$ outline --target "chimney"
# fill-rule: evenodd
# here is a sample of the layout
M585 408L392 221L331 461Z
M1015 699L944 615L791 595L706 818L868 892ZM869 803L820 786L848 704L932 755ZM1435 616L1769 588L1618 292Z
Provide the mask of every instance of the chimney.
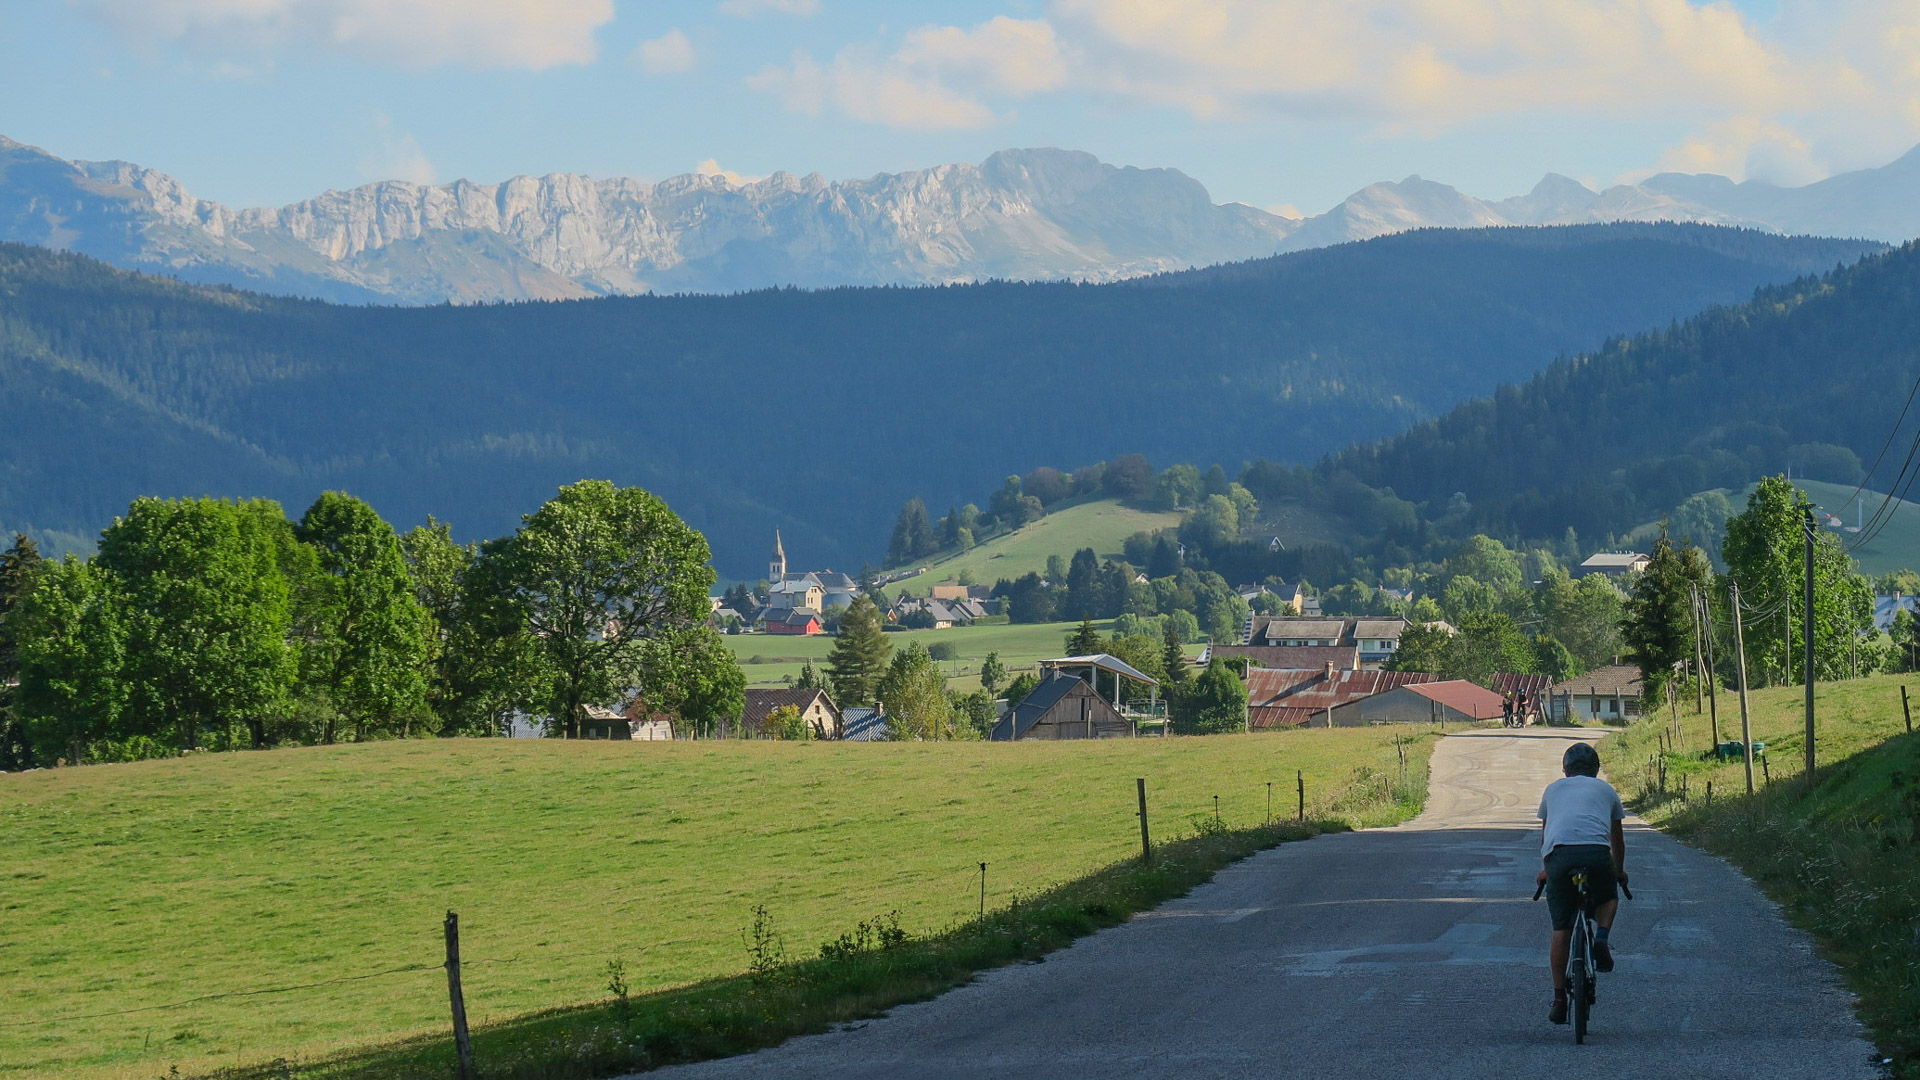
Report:
M1327 682L1333 682L1337 668L1336 662L1331 661L1326 661L1324 676Z

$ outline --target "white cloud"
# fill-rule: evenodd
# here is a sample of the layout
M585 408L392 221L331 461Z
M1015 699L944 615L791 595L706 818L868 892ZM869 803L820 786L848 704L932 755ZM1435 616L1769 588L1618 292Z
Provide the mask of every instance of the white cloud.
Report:
M634 57L646 73L655 75L685 72L694 66L694 52L691 42L680 29L674 28L657 38L641 42L634 51Z
M1361 122L1384 134L1432 134L1464 123L1514 114L1679 122L1693 131L1669 150L1662 165L1799 183L1835 170L1883 161L1920 139L1920 5L1910 0L1783 0L1779 19L1756 25L1723 0L1312 0L1053 0L1050 20L1073 62L1070 85L1126 102L1181 109L1200 119L1240 119L1274 114Z
M320 49L384 65L412 68L459 64L482 68L543 69L559 65L592 63L597 55L594 31L614 18L613 0L74 0L142 50L166 42L215 56Z
M1051 26L1042 20L1016 20L1001 16L966 31L957 27L926 27L908 33L904 47L887 56L871 46L849 46L838 53L830 67L822 67L805 51L796 51L788 68L771 68L747 79L749 86L776 94L789 110L817 116L829 106L856 120L906 130L982 129L1001 119L979 96L982 92L1017 97L1064 86L1068 74ZM968 85L964 90L949 84L957 81Z
M818 13L820 6L818 0L723 0L718 9L725 14L741 17L749 17L765 12L802 16L810 16Z
M421 185L431 184L435 178L435 170L413 135L395 129L391 118L377 112L373 118L374 143L358 162L364 178L369 181L400 180Z
M723 178L732 187L739 187L765 178L765 176L748 176L723 168L715 158L708 158L700 163L695 170L697 175Z

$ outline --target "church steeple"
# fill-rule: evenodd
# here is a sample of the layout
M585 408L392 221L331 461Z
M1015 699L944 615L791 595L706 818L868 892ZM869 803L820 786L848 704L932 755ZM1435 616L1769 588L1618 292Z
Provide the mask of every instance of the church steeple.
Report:
M770 563L768 579L771 584L777 585L783 581L786 575L786 558L779 530L776 528L776 539L770 559Z

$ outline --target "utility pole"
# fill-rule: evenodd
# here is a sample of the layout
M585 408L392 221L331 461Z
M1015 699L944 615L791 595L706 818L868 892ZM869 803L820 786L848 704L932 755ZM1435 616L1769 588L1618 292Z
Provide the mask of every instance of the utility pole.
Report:
M1741 733L1746 789L1750 796L1754 791L1752 739L1749 714L1747 669L1745 656L1740 594L1737 583L1731 583L1729 589L1737 658L1737 665L1741 719Z
M1704 641L1706 656L1707 691L1710 714L1710 729L1713 746L1717 749L1721 741L1717 718L1717 667L1714 656L1710 606L1710 594L1703 586L1700 590L1701 622L1705 630Z
M1815 748L1814 647L1814 546L1816 525L1811 508L1804 510L1804 602L1803 625L1804 650L1803 655L1805 690L1804 698L1805 710L1805 769L1810 790L1814 782L1816 761Z
M1704 704L1702 699L1703 689L1702 683L1704 662L1704 656L1702 648L1699 590L1697 584L1689 583L1694 629L1693 642L1695 655L1693 668L1696 696L1696 715L1703 711Z

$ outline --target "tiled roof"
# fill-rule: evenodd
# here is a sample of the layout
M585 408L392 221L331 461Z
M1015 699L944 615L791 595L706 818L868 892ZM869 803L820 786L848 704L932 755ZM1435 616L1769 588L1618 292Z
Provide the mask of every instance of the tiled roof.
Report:
M1403 635L1408 624L1406 620L1398 618L1356 620L1353 634L1354 638L1397 640Z
M1285 616L1255 616L1252 621L1250 643L1260 643L1267 640L1320 639L1339 641L1345 635L1346 620Z
M746 689L743 723L755 727L778 708L790 706L803 712L812 705L817 697L826 697L825 691L814 689L785 688ZM826 703L832 711L832 703L829 696Z
M1489 719L1502 716L1504 700L1499 694L1466 680L1449 680L1409 685L1408 690L1477 719Z
M1206 659L1233 657L1246 657L1255 668L1306 670L1323 670L1330 661L1339 669L1352 669L1358 667L1358 649L1355 645L1312 646L1216 645L1209 648Z
M1549 692L1557 694L1565 693L1584 694L1594 691L1609 693L1618 690L1637 697L1641 691L1641 673L1637 667L1625 665L1607 665L1568 679L1553 686Z

